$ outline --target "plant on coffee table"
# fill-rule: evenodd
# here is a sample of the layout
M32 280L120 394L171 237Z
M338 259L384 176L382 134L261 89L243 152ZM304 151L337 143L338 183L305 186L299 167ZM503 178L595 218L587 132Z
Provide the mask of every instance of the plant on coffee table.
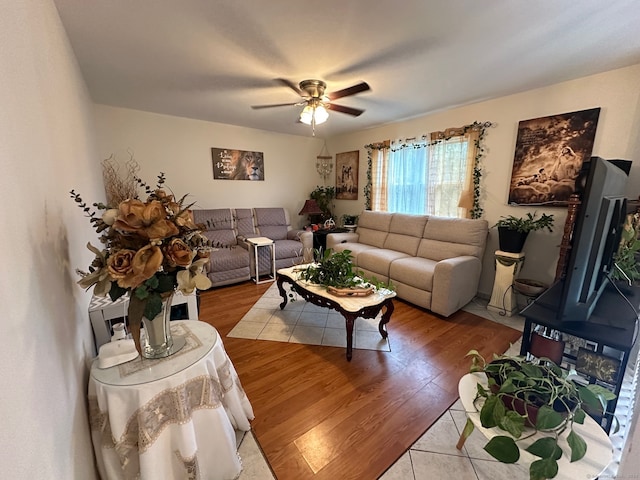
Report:
M336 252L328 249L323 252L320 250L315 250L315 258L319 259L318 261L301 270L301 279L309 282L328 287L343 288L360 288L368 286L373 286L378 289L383 288L391 290L391 286L379 281L375 278L371 279L365 278L363 272L355 270L351 258L351 251L347 250Z
M583 424L586 414L584 409L602 414L608 401L614 399L615 395L604 387L596 385L582 385L567 378L567 373L548 359L543 359L539 362L526 361L523 357L507 356L496 356L488 363L475 349L466 354L472 358L471 372L484 372L488 380L488 389L478 384L475 402L481 402L480 419L483 427L488 428L496 427L511 434L495 436L483 447L489 454L503 463L514 463L519 460L520 450L517 442L527 438L539 432L544 432L548 435L535 441L525 450L539 458L530 465L530 480L555 478L558 471L557 461L564 453L558 445L558 436L569 428L567 442L570 448L570 462L581 460L587 451L587 443L573 428L574 423ZM473 429L473 424L468 420L463 434L466 438Z

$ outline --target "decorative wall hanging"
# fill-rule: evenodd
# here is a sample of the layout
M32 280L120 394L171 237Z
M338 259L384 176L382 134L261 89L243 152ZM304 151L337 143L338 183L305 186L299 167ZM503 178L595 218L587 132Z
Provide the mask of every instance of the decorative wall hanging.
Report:
M332 173L333 169L333 162L332 164L333 157L329 154L328 149L325 142L322 149L320 153L316 158L316 168L319 175L323 177L323 182L326 182L328 177Z
M336 154L336 199L349 200L357 200L358 196L358 184L359 162L359 150L341 153Z
M600 108L586 110L522 121L519 124L508 200L509 204L526 205L536 205L545 204L559 206L566 206L569 198L575 189L575 181L584 161L591 157Z
M264 180L264 171L263 152L247 151L233 149L211 148L212 154L213 173L214 179L229 180Z

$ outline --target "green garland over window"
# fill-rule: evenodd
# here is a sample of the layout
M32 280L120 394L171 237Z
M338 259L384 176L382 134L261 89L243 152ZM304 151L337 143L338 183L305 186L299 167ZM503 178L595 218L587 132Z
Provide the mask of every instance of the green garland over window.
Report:
M464 134L472 130L478 131L478 137L475 143L476 153L474 160L473 173L473 206L470 212L471 218L477 219L482 217L483 213L483 209L480 202L481 179L482 175L481 161L485 151L483 141L485 136L486 130L495 124L488 122L476 122L456 130L462 130ZM368 155L367 178L367 183L364 188L365 202L365 210L371 210L372 167L372 150L379 150L388 149L395 151L413 146L413 145L405 143L390 146L382 143L370 144L363 146L367 149ZM427 146L435 145L448 140L453 137L445 137L430 141L424 141L419 144L422 146Z

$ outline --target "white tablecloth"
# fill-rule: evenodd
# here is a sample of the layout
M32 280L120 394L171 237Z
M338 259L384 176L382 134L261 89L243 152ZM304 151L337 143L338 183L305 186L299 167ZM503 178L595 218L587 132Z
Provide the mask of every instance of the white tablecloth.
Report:
M248 431L253 417L252 407L243 390L236 372L215 329L206 323L197 321L173 321L172 334L185 336L187 343L182 350L165 359L153 360L138 358L133 361L106 369L99 369L96 361L92 366L88 389L90 409L91 431L99 472L103 480L110 479L174 480L179 479L235 479L241 471L241 462L236 449L235 429Z

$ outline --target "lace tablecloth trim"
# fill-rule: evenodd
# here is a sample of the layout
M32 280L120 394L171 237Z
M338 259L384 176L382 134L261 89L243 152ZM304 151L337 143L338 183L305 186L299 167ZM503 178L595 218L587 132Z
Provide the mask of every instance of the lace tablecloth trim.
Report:
M224 393L230 390L229 383L234 384L234 379L230 378L231 374L230 368L221 368L218 374L222 373L220 381L213 376L204 375L196 377L181 385L161 392L132 414L119 440L116 440L112 432L107 412L100 411L96 396L89 396L90 421L92 430L97 430L101 432L103 448L115 448L124 470L132 453L142 454L152 445L166 427L172 424L183 424L191 421L192 412L203 408L214 409L222 406Z

